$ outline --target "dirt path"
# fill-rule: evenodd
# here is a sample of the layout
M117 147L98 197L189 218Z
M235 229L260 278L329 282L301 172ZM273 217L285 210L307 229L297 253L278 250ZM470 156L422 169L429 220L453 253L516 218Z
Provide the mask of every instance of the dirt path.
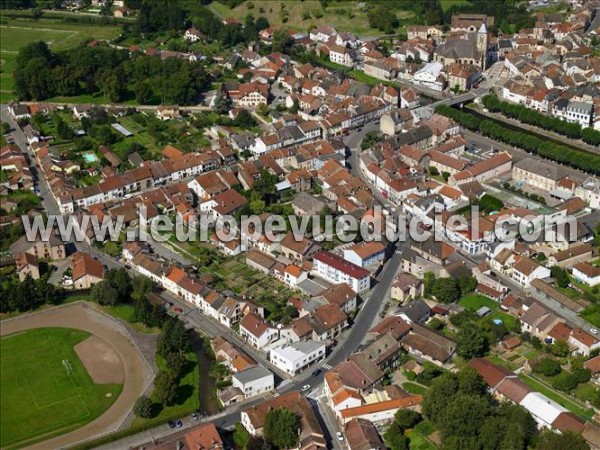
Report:
M43 327L64 327L80 329L97 336L111 345L118 355L123 365L125 375L122 393L112 406L99 417L88 424L76 430L31 446L27 448L45 450L51 448L65 447L111 432L118 430L122 423L127 417L137 397L142 394L153 378L152 371L149 365L140 353L123 325L117 321L84 303L80 302L2 321L0 325L0 336L6 335L25 330Z

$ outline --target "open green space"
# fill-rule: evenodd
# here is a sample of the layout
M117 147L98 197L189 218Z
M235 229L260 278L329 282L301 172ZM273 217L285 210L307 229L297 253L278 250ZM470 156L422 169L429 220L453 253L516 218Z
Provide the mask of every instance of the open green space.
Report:
M428 388L419 384L411 382L405 382L402 384L402 388L406 391L412 394L419 395L425 395L425 394L428 390Z
M78 428L98 417L116 400L123 386L115 384L95 384L82 364L73 347L91 335L81 330L62 328L41 328L5 336L0 341L0 383L2 387L0 394L0 409L2 420L0 444L3 448L20 448Z
M459 305L467 309L472 311L476 311L483 307L487 307L492 310L495 310L499 308L499 303L487 297L480 294L470 294L465 296L459 301Z
M440 3L443 10L446 11L452 7L455 6L460 6L467 5L471 3L470 0L440 0Z
M519 319L516 317L509 314L498 311L495 311L490 314L482 319L482 321L487 322L491 322L496 319L501 320L503 324L509 331L518 332L520 329Z
M169 420L183 417L199 409L199 382L198 361L197 354L190 352L185 354L187 362L184 372L179 384L175 404L171 406L162 406L160 412L154 417L147 419L136 417L131 427L133 429L146 429L151 426L165 423ZM160 370L168 371L167 363L161 356L157 355L157 365ZM158 402L155 397L155 392L150 397L154 402L156 406Z
M405 432L410 441L409 446L409 450L433 450L438 448L425 438L422 434L415 430L409 430Z

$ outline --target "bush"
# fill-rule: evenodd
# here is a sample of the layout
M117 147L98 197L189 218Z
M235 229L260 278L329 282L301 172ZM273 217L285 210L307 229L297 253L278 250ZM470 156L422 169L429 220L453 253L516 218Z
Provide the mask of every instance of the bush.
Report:
M544 358L539 361L533 365L532 369L534 373L542 374L542 375L550 377L551 376L557 375L562 371L560 363L556 360L549 358Z
M137 399L134 405L133 411L136 416L143 418L151 418L153 414L153 405L151 399L143 395Z

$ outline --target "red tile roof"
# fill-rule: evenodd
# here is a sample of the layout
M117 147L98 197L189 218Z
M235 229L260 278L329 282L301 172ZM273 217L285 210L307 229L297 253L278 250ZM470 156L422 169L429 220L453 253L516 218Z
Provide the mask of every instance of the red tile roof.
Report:
M364 278L369 276L369 272L366 270L332 253L326 251L322 251L314 254L314 259L334 268L339 271L353 278L358 279Z

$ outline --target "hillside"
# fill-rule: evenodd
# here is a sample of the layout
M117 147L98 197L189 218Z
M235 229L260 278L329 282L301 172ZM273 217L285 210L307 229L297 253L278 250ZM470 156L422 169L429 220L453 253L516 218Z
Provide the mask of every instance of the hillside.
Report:
M295 1L249 0L232 9L218 1L214 1L208 6L215 14L222 18L235 18L243 22L244 18L251 13L254 17L265 16L271 25L278 26L285 25L300 31L306 31L318 25L328 25L333 26L339 31L350 31L361 36L379 36L381 32L370 27L366 10L360 6L365 3L356 1L330 1L324 9L322 2L313 0ZM408 11L391 11L399 18L401 26L409 23L412 13Z

